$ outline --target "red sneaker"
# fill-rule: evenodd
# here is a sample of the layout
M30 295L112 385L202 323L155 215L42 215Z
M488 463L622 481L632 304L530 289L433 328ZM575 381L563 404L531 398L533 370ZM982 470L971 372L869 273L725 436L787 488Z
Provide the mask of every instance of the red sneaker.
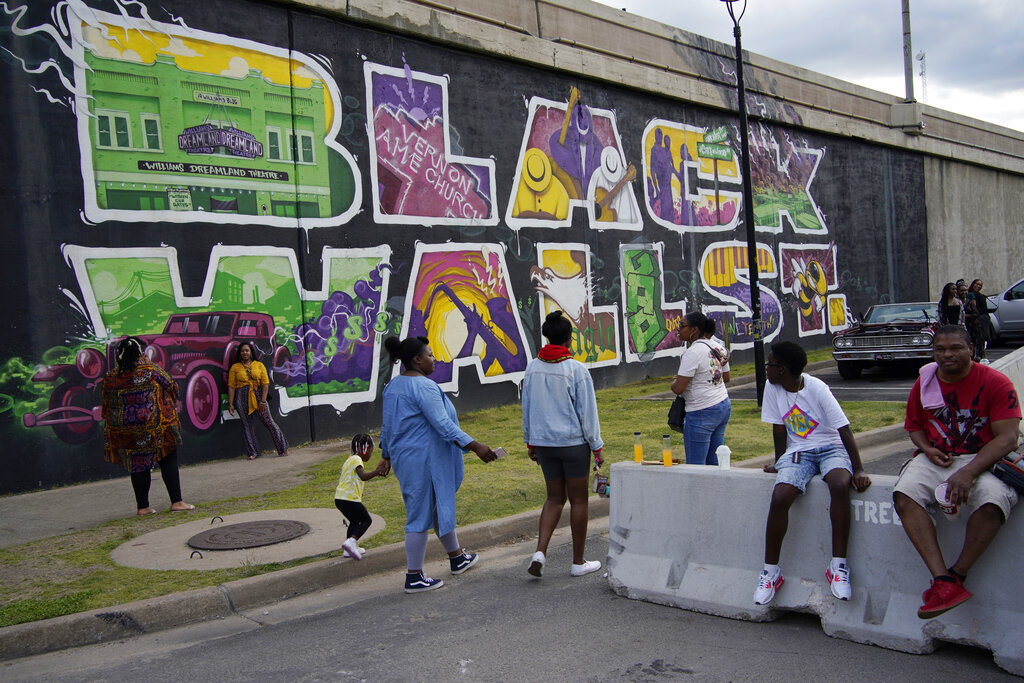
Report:
M918 617L922 619L930 619L938 616L970 599L974 595L966 590L958 579L954 581L945 581L933 580L931 587L923 594L924 604L918 609Z

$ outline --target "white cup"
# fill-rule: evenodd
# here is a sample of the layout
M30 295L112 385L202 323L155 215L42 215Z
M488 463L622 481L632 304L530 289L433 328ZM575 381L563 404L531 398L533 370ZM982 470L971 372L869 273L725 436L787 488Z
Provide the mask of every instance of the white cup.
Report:
M948 500L948 484L943 482L934 489L934 497L940 508L949 520L954 520L958 518L959 514L959 506L952 503Z
M718 463L720 469L729 469L731 464L731 450L727 445L723 444L716 449L716 456Z

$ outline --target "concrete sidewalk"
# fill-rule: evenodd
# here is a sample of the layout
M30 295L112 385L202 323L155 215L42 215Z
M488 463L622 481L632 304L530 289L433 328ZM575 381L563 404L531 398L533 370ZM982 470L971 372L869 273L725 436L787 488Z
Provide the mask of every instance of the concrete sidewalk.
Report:
M183 499L196 505L196 511L168 513L170 502L158 472L154 472L150 493L151 505L162 514L174 514L182 517L182 522L216 512L204 508L204 503L231 497L253 495L289 489L309 479L307 472L311 466L350 450L348 442L337 440L301 447L291 448L288 456L265 455L252 461L240 457L216 462L182 466L180 470ZM113 479L69 486L50 490L11 495L0 498L0 548L92 527L118 519L131 518L136 515L135 501L128 476Z

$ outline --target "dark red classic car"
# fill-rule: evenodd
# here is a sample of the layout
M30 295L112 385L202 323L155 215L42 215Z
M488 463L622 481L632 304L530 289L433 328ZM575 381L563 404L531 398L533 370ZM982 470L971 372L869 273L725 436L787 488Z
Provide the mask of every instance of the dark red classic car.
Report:
M138 336L146 343L145 354L177 380L185 425L198 433L205 431L216 425L220 413L221 393L226 391L227 372L237 347L243 341L251 342L270 371L284 366L290 355L286 347L276 345L273 318L267 314L244 312L177 313L170 316L162 333ZM83 443L91 437L101 419L100 383L107 370L115 365L115 351L121 337L108 341L105 355L99 349L87 348L79 351L73 364L57 364L40 369L32 378L35 382L59 382L51 394L48 411L23 415L26 427L51 427L59 438L68 443ZM275 380L283 386L287 381L275 373Z
M932 359L932 342L934 331L937 327L936 306L933 302L883 304L870 307L861 321L847 329L836 333L833 340L833 357L836 361L840 375L846 379L856 378L868 367L899 362L914 362L925 363Z

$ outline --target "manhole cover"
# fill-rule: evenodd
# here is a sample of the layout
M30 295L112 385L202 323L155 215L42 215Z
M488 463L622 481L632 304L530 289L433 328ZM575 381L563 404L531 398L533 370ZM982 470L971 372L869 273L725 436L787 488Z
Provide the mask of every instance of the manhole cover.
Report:
M233 550L265 546L291 540L302 536L310 531L310 526L304 522L289 520L261 520L216 527L195 535L187 541L188 546L202 550Z

